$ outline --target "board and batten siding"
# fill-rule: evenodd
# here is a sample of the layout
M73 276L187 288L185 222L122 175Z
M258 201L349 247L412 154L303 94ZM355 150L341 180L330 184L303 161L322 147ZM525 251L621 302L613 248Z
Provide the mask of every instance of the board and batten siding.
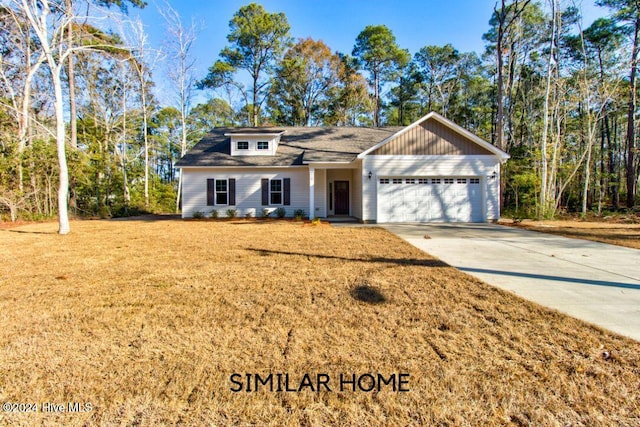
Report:
M377 182L380 177L480 177L486 190L484 197L486 208L485 218L487 221L499 218L499 203L498 199L499 189L500 163L498 158L492 155L478 155L474 156L367 156L363 159L362 202L362 220L374 222L377 220ZM364 177L370 170L372 174L372 180ZM496 171L496 179L488 178Z
M403 133L369 154L371 155L491 155L492 153L479 145L472 142L466 137L452 130L451 128L436 120L427 120Z
M226 209L236 209L238 217L250 214L255 217L261 217L262 207L273 211L279 207L285 208L287 216L292 217L296 209L302 209L307 213L309 206L309 170L305 168L196 168L184 167L182 171L183 177L182 192L183 196L182 213L182 218L191 218L195 212L201 212L208 216L213 209L217 210L220 217L226 216ZM279 205L262 206L262 195L261 182L263 178L274 179L291 178L291 204L287 206ZM207 179L230 179L235 179L235 188L236 206L225 205L213 206L207 206Z

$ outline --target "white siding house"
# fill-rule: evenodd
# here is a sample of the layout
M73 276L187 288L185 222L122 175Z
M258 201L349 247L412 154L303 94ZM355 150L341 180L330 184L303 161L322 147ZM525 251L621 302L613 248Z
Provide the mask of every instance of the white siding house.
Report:
M228 209L234 209L239 216L261 216L264 209L270 211L284 207L287 216L293 216L295 211L301 210L309 217L351 216L365 222L484 222L499 219L500 166L509 158L507 154L435 113L430 113L406 128L313 128L305 127L218 129L211 132L178 162L183 178L182 217L187 218L198 212L207 215L215 209L219 216L225 216Z

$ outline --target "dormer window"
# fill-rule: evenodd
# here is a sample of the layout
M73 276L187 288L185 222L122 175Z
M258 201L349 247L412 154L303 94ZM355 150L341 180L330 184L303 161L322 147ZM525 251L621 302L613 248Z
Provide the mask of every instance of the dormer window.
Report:
M269 130L258 128L250 130L241 130L237 132L224 133L225 136L230 138L230 156L275 156L277 152L281 136L286 132L283 130Z

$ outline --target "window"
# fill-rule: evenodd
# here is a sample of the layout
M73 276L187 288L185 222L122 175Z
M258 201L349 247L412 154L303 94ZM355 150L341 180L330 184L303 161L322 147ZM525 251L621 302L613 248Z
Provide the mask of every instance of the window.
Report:
M387 178L382 178L379 180L380 184L389 184L390 182L391 181Z
M233 177L228 179L207 179L207 206L222 205L227 205L231 206L236 204L235 199L235 183L236 181Z
M405 182L407 184L415 184L416 182L416 180L414 179L406 179Z
M445 184L452 184L456 181L452 178L445 178L444 181Z
M291 178L272 179L264 178L261 181L261 202L262 206L278 205L291 206Z
M283 196L282 187L282 179L274 179L270 181L270 205L282 205L282 194Z
M467 179L463 178L458 178L457 181L458 184L465 184L467 183Z
M471 178L470 181L471 184L478 184L480 183L480 179L478 178Z
M249 148L249 142L247 141L237 141L237 150L248 150Z
M392 181L393 184L402 184L402 179L394 178Z
M215 179L215 205L228 205L228 189L227 180L223 180Z
M441 179L439 178L433 178L432 180L431 178L431 183L434 184L441 184Z
M418 180L418 184L428 184L428 179L424 178L419 178Z
M268 150L269 148L269 142L267 141L258 141L257 144L257 150Z

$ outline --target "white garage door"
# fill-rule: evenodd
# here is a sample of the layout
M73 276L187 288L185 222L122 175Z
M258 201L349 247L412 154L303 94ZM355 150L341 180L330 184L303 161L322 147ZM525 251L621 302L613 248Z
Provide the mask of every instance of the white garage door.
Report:
M484 218L484 209L480 178L456 177L431 177L427 178L401 177L378 178L377 189L378 222L382 223L391 222L482 222Z

